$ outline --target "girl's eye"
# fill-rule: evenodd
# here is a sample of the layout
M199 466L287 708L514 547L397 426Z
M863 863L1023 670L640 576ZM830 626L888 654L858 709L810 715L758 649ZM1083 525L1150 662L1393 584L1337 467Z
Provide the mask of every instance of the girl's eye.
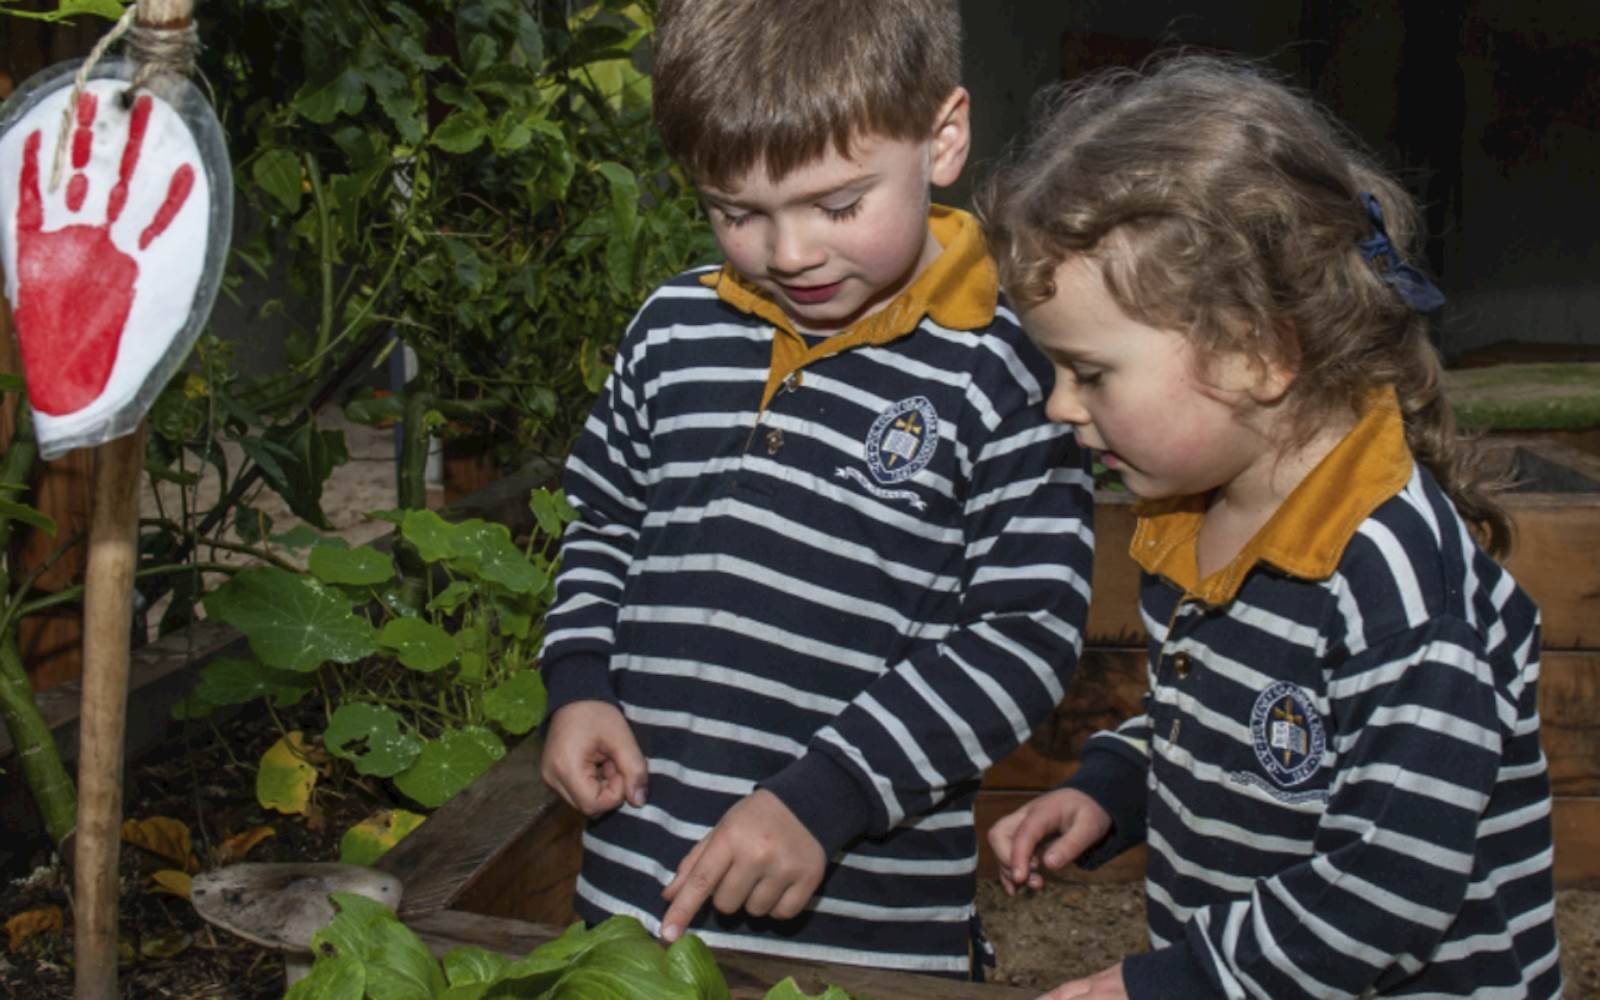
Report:
M863 202L859 198L848 205L837 208L826 206L822 206L825 213L830 220L838 222L846 221L852 218L860 211Z
M1071 369L1072 376L1076 385L1084 388L1093 388L1100 384L1103 373L1099 371L1087 372L1081 372L1075 369Z

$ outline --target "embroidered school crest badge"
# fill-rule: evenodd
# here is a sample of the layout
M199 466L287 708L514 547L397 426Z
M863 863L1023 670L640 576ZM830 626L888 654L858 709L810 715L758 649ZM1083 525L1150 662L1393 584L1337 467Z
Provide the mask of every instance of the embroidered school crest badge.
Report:
M864 456L871 478L857 468L841 467L836 470L837 477L851 480L879 499L905 502L918 511L925 510L926 502L915 491L904 489L886 489L885 486L905 482L928 465L937 449L939 421L934 405L926 397L914 396L897 402L881 413L871 425L864 441Z
M870 428L865 441L865 458L874 479L883 484L896 484L905 481L927 466L937 448L939 419L931 401L921 395L899 401L880 414Z
M1274 781L1286 787L1303 783L1320 768L1326 744L1326 738L1321 715L1302 689L1292 683L1280 681L1263 690L1253 706L1250 723L1255 752L1260 763Z

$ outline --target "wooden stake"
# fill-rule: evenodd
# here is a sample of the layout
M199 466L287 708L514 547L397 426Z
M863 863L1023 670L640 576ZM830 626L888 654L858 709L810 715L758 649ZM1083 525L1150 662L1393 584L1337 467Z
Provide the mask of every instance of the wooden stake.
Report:
M122 807L122 769L131 635L133 580L137 558L138 496L144 461L145 434L143 424L135 433L98 446L94 450L94 489L84 601L84 671L81 694L78 829L73 839L75 1000L113 1000L117 997L118 869Z

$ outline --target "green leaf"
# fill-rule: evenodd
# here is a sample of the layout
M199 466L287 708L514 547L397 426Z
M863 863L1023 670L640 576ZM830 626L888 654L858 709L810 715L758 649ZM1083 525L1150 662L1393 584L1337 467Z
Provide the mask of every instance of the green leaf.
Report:
M449 562L451 568L461 572L474 574L482 580L498 584L514 593L524 594L538 591L546 585L547 578L511 540L509 529L503 524L473 519L456 526L456 540L463 554Z
M434 131L430 139L431 144L450 153L465 154L482 144L490 131L481 111L469 109L457 109L445 118Z
M730 1000L730 992L727 983L710 950L698 935L688 932L669 945L666 954L668 974L674 979L693 988L698 1000Z
M566 497L564 491L560 490L553 491L542 487L531 491L529 505L540 532L548 538L559 539L563 535L566 525L577 518L577 513Z
M1 14L52 22L69 20L83 14L98 16L111 21L119 21L125 10L124 6L116 0L59 0L57 9L50 11L36 11L14 8L7 5Z
M0 498L0 518L6 518L27 524L52 536L56 535L57 527L53 519L28 505L6 499Z
M272 518L262 510L251 506L242 505L235 509L234 520L235 532L243 542L253 545L260 543L268 538L272 527Z
M319 83L306 82L291 100L292 107L303 117L316 124L328 124L341 114L354 115L361 111L366 101L366 86L360 75L352 68L346 68L330 79Z
M345 702L335 710L323 735L324 744L329 753L353 763L359 773L388 778L403 771L415 762L422 750L422 742L404 730L404 720L398 713L384 706L360 702Z
M274 468L269 468L259 453L252 451L250 456L262 464L263 474L269 484L288 504L293 513L315 526L327 529L332 528L320 506L321 488L335 468L348 462L349 456L343 432L338 430L320 430L310 423L294 427L272 427L263 432L262 442L270 447L275 458Z
M301 524L288 531L270 536L270 541L292 550L301 550L315 545L323 541L323 536L309 525Z
M464 684L482 684L487 671L489 643L488 632L483 619L475 617L460 628L454 637L457 659L460 665L457 674L457 680Z
M448 730L436 740L426 743L418 760L411 768L395 777L394 782L399 790L427 808L437 808L491 767L505 752L504 745L493 732L481 727L472 726L457 730Z
M538 671L527 668L485 693L482 704L486 716L499 724L512 735L521 735L530 731L542 721L547 705L547 694Z
M437 962L416 934L402 924L387 906L359 895L348 893L332 893L331 898L340 911L331 923L312 937L312 953L322 955L330 948L334 954L357 958L365 967L367 995L385 1000L432 1000L446 988L444 976Z
M0 392L21 392L26 390L26 381L21 375L8 372L0 372Z
M472 584L462 579L451 582L447 587L428 602L426 608L430 612L450 614L473 597L476 591Z
M308 761L302 733L296 730L286 734L264 753L260 759L256 776L256 796L260 805L287 814L306 814L309 808L311 793L318 779L318 769Z
M769 990L763 1000L854 1000L846 991L836 986L828 986L822 993L814 995L803 992L793 977L788 977Z
M202 600L209 617L235 626L246 635L252 650L267 666L307 673L327 662L353 663L377 650L370 624L352 613L348 602L305 577L274 567L258 567L242 571Z
M386 622L378 636L379 643L385 647L395 650L398 660L407 668L429 674L451 663L455 657L455 644L448 632L428 621L411 618L397 618Z
M423 823L426 817L420 814L400 809L383 809L348 829L341 838L339 861L350 864L372 865L397 843Z
M302 200L302 181L300 160L293 151L281 149L269 149L256 158L251 167L251 175L257 186L269 195L289 214L298 214Z
M194 692L195 697L212 706L245 704L257 698L265 698L278 708L295 704L314 687L313 679L305 673L274 669L258 662L225 658L211 661L201 667L199 681Z
M384 583L394 578L395 572L392 557L364 544L351 550L324 544L311 549L308 564L309 571L325 583L358 586L374 585Z
M491 985L500 981L505 970L513 964L511 959L479 947L465 946L453 949L444 955L442 961L447 982L454 987L477 985Z
M335 954L327 956L318 956L309 974L291 986L285 994L283 1000L362 1000L367 994L366 969L359 959L353 956Z

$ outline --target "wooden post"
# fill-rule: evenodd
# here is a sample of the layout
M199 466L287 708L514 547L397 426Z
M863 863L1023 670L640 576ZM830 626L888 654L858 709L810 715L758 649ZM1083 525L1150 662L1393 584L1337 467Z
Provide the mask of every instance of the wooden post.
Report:
M122 767L132 615L132 585L137 557L138 489L143 469L144 433L142 425L137 432L94 448L94 488L84 606L84 669L80 723L79 822L74 842L74 923L75 997L79 1000L111 1000L117 996L118 868L122 806Z

